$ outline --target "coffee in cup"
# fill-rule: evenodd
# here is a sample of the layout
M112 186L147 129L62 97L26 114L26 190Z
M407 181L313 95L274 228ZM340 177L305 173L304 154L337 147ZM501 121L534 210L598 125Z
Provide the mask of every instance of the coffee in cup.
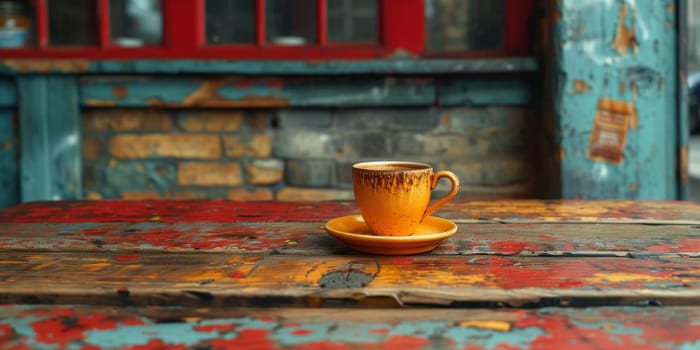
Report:
M413 234L420 223L437 209L456 195L459 188L459 181L454 173L447 171L434 172L431 166L423 163L399 161L375 161L354 164L352 168L352 179L354 195L361 214L367 225L375 234L385 236L405 236ZM448 178L452 183L452 187L449 193L430 205L431 192L441 178Z

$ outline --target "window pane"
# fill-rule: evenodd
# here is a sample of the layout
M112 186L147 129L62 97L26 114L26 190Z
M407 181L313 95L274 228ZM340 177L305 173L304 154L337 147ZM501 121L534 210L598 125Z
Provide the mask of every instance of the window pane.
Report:
M49 36L49 44L57 46L93 46L97 44L98 33L96 0L50 0L48 4Z
M377 0L327 0L327 25L328 37L330 42L377 42Z
M445 52L454 52L484 50L497 50L503 48L505 17L505 0L462 0L458 1L448 0L425 0L426 9L427 33L426 51L434 53Z
M119 46L130 46L159 45L162 41L162 15L161 0L111 0L110 5L110 19L112 43Z
M223 43L255 43L255 0L207 0L205 12L206 28L206 33L207 41L214 44Z
M32 40L31 35L32 29L32 21L30 15L32 12L32 5L24 2L0 1L0 48L16 48L29 46Z
M302 45L315 43L316 39L316 0L266 0L266 26L267 42L272 44L287 45Z

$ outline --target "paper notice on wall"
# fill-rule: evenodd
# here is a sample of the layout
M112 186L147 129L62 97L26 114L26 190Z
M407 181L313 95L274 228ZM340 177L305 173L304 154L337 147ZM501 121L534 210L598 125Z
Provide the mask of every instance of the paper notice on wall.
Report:
M636 128L638 119L635 107L632 103L602 98L599 101L588 149L588 158L592 160L608 162L618 164L623 160L623 154L628 128Z

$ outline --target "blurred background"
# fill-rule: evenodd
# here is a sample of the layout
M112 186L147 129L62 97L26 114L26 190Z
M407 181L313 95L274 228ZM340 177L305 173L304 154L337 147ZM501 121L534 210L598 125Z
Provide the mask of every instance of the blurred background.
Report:
M692 186L700 176L700 53L700 7L694 1L668 0L571 1L565 0L0 0L0 207L33 200L106 199L352 200L349 172L353 162L390 158L419 161L456 172L464 184L459 196L464 199L519 198L700 199L700 185ZM446 191L441 183L436 194Z

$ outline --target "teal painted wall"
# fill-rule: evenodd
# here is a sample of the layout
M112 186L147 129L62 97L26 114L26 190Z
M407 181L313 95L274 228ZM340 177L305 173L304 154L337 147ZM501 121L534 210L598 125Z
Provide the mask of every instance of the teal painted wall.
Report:
M680 97L682 85L678 81L679 72L678 59L677 2L673 0L657 0L591 1L563 0L554 2L553 22L551 74L554 118L555 124L553 157L560 158L561 197L570 198L677 199L679 191L680 157L679 137L684 131L679 123L680 111L686 107ZM633 110L637 114L628 116L628 124L620 130L598 123L599 131L594 130L597 113L606 100ZM621 159L615 154L621 151ZM624 118L620 113L615 118Z

